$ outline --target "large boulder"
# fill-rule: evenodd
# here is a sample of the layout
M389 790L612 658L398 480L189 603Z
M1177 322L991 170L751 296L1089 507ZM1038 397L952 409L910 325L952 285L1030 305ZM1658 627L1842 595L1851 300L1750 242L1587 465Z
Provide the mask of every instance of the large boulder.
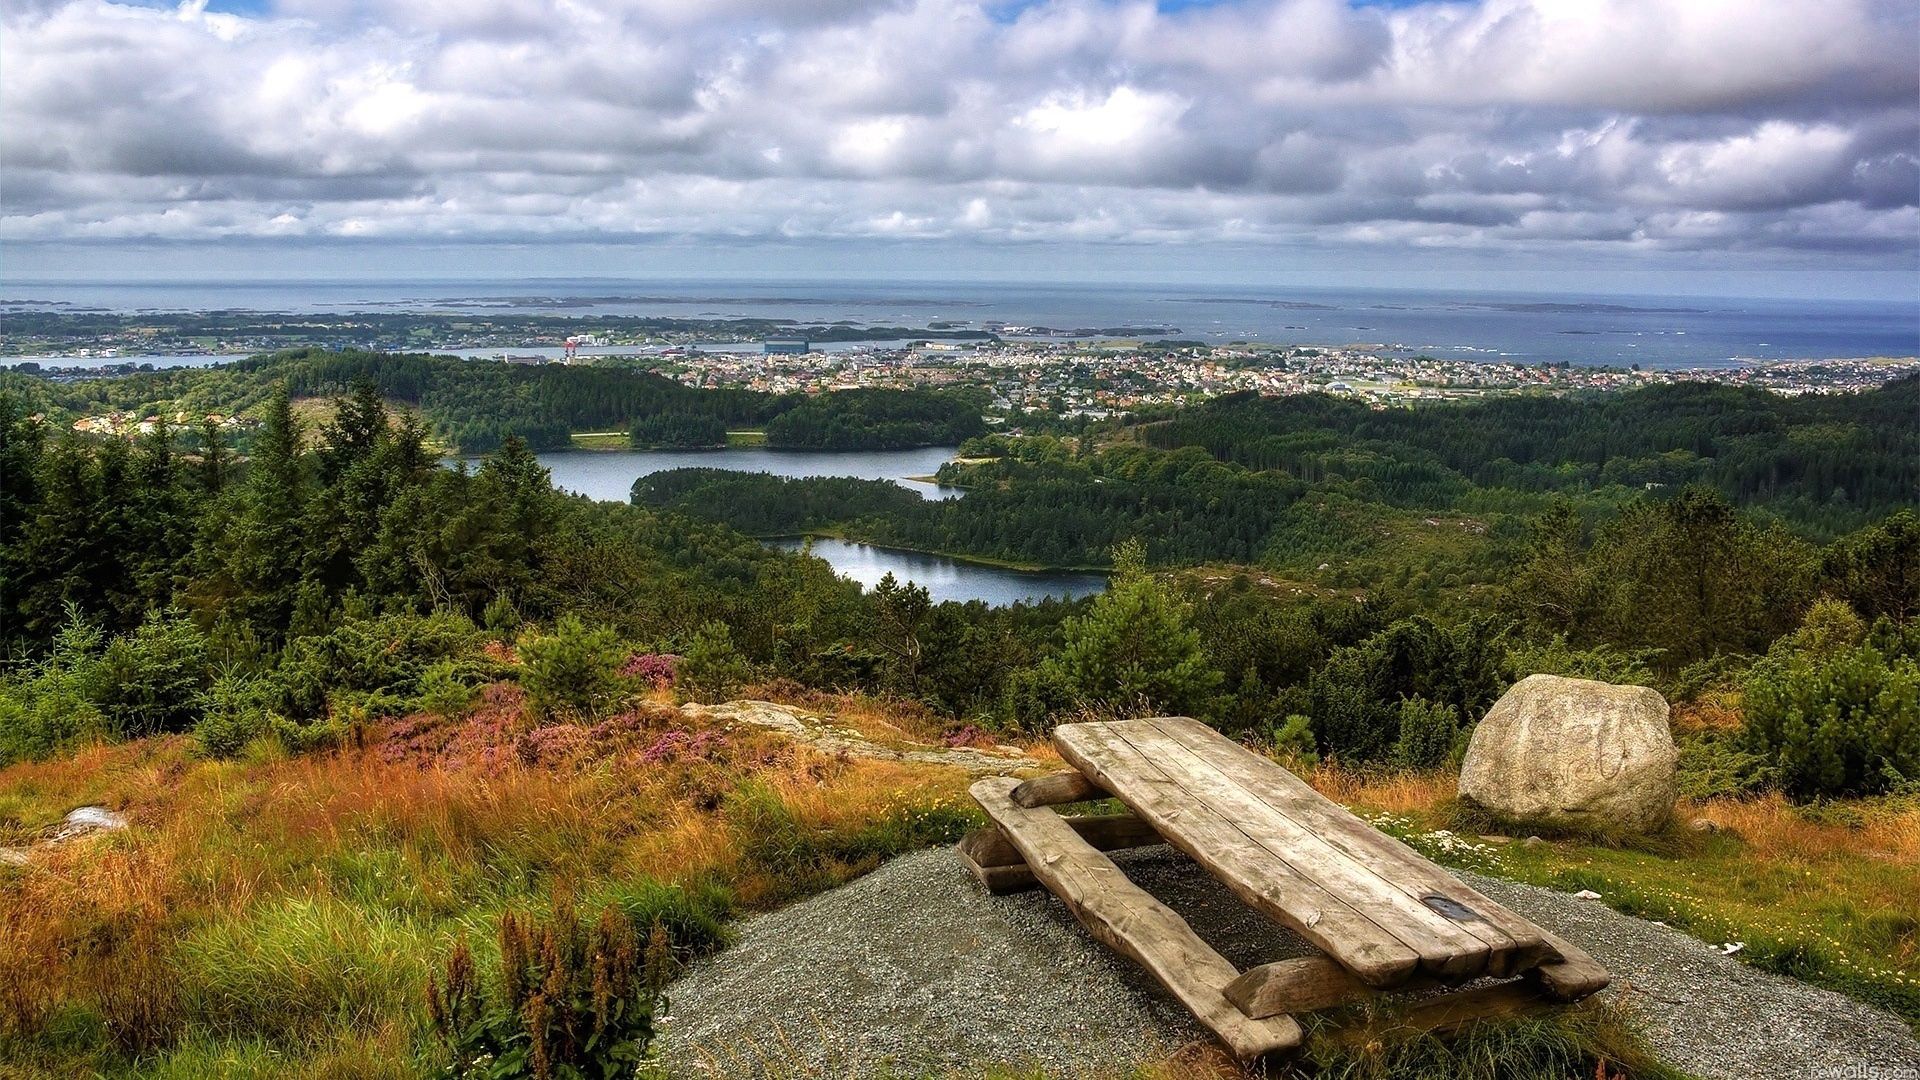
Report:
M1501 697L1473 732L1461 773L1460 796L1504 818L1610 831L1652 831L1670 819L1676 795L1676 750L1669 727L1669 708L1661 694L1649 688L1538 674L1523 679Z

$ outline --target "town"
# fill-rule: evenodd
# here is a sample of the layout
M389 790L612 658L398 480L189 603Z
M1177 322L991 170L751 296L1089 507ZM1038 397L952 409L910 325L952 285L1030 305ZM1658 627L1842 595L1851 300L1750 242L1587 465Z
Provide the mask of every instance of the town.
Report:
M1676 369L1548 364L1410 355L1389 348L1300 346L1242 342L1216 346L1187 341L1093 340L929 340L909 344L831 343L817 346L801 338L725 345L657 344L634 348L573 339L557 347L521 346L511 351L464 350L474 362L610 366L655 372L692 388L810 394L852 388L934 388L977 385L991 390L993 412L1003 415L1036 414L1095 418L1249 391L1270 396L1316 393L1359 399L1381 408L1496 395L1617 391L1664 383L1697 382L1756 387L1787 395L1849 392L1878 386L1920 368L1920 357L1888 357L1758 362ZM56 362L17 364L14 370L68 383L110 377L147 368L133 361L65 367ZM93 418L98 433L131 433L145 417Z
M1384 406L1509 393L1612 391L1680 381L1753 386L1785 394L1845 392L1877 386L1920 368L1920 357L1776 362L1665 370L1437 358L1352 347L1332 348L1239 343L1219 347L1180 343L1077 342L930 342L908 348L746 352L673 349L634 358L594 358L595 363L642 363L689 386L808 393L857 387L907 388L976 385L992 388L996 409L1100 417L1111 413L1248 391L1274 396L1317 392L1357 398Z

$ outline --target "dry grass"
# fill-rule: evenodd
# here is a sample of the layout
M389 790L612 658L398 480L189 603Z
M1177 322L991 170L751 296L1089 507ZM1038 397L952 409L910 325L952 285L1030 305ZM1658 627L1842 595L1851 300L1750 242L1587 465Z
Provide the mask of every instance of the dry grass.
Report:
M1681 803L1676 815L1686 820L1703 817L1739 837L1752 857L1769 860L1789 859L1815 863L1836 859L1869 859L1920 868L1920 800L1867 802L1824 808L1796 807L1777 794L1746 798L1726 798Z
M1353 770L1329 763L1316 766L1306 773L1306 778L1317 791L1335 801L1346 805L1403 815L1425 813L1454 798L1457 793L1457 776L1449 772L1420 773L1378 770Z
M773 901L844 880L898 850L953 838L969 821L960 809L966 778L954 769L833 758L761 731L704 729L669 709L642 707L589 729L526 729L512 693L492 692L461 722L416 716L392 725L393 736L356 749L291 758L262 749L243 762L202 761L190 740L174 737L90 748L68 759L0 769L0 820L11 834L30 835L78 805L101 804L130 813L134 827L41 853L26 870L0 869L0 1056L46 1073L121 1075L139 1054L162 1075L231 1074L377 1075L406 1063L417 1050L422 972L459 936L480 940L495 913L543 905L558 882L582 894L686 887L673 902L710 921L728 904Z
M1674 705L1670 715L1671 726L1677 735L1713 731L1722 732L1739 730L1743 723L1739 690L1717 689L1707 692L1696 699Z

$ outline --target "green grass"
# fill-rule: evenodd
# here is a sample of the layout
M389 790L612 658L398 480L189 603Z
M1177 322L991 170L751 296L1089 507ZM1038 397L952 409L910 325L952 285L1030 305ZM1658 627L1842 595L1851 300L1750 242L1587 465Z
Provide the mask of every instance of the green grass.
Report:
M387 915L340 899L294 897L257 910L245 919L212 923L180 942L176 951L181 1008L192 1030L295 1047L315 1047L342 1031L369 1033L412 1012L434 962L452 946L455 935L448 927Z
M767 439L764 431L741 430L727 432L727 445L731 448L765 446Z
M574 433L571 437L574 450L613 451L630 449L631 439L627 433Z
M1491 844L1473 840L1475 822L1441 807L1420 817L1372 816L1375 824L1446 864L1568 892L1591 890L1615 910L1678 928L1713 946L1741 945L1733 955L1748 964L1847 994L1891 1012L1920 1033L1920 915L1911 898L1920 894L1920 869L1896 850L1881 850L1913 809L1852 806L1859 827L1820 822L1823 812L1766 800L1728 801L1743 830L1701 834L1677 828L1647 837L1613 837L1564 833L1547 845ZM1878 819L1880 833L1865 824Z

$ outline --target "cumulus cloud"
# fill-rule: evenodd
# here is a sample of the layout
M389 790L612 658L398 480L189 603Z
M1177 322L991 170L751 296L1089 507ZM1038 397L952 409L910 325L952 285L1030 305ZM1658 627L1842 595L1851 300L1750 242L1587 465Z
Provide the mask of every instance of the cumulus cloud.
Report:
M1129 243L1280 242L1400 246L1798 250L1866 253L1910 263L1920 245L1920 26L1901 0L1495 0L1356 7L1342 0L1245 0L1164 10L1144 0L725 0L696 4L673 0L285 0L258 15L77 0L9 4L0 28L0 238L12 241L346 237L433 240L689 238L1059 240Z

